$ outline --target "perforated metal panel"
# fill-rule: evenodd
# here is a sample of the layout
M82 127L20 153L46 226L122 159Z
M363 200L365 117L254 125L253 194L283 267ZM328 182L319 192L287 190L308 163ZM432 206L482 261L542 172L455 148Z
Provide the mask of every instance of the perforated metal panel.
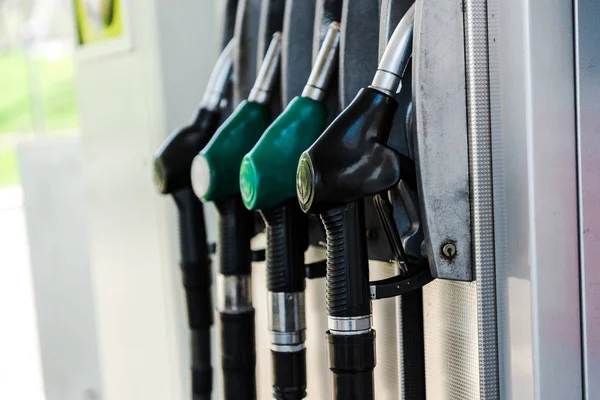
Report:
M427 397L431 399L458 399L462 400L479 399L479 376L476 284L472 282L468 283L437 280L423 288L425 345L426 378Z

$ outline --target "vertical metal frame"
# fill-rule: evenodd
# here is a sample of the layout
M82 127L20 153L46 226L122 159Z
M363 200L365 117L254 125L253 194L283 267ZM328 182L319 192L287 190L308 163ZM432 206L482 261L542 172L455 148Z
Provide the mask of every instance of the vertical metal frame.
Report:
M581 342L579 292L579 255L578 250L574 47L572 2L560 0L537 1L529 0L488 0L490 112L491 116L494 220L496 263L500 388L501 398L571 399L582 398Z
M597 63L600 58L600 26L598 22L600 15L600 2L592 0L575 0L575 23L577 120L578 158L580 260L581 274L581 300L584 394L586 400L600 397L600 305L600 212L600 70Z
M475 271L477 290L478 348L480 383L480 395L486 399L499 399L498 356L496 306L496 290L493 195L490 95L487 0L465 0L464 5L466 90L467 94L467 113L471 206L472 248L472 261Z

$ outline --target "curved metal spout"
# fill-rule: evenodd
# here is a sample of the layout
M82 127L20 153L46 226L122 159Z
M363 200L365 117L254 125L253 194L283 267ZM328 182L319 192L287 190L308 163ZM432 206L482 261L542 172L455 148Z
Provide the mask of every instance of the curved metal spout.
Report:
M231 74L233 62L233 50L235 42L235 37L229 41L229 42L220 55L212 71L203 97L200 103L200 107L212 111L217 109L223 97L226 86L231 77Z
M302 97L308 97L317 101L322 101L326 93L325 91L331 77L337 66L337 62L338 49L340 38L340 26L338 22L332 22L329 26L327 33L316 59L307 82L302 93Z
M378 67L377 71L370 87L381 91L389 95L394 96L398 88L412 54L413 27L415 8L414 3L406 13L396 27L392 36L389 41Z
M248 100L256 103L265 104L269 101L273 87L276 81L279 66L281 50L281 32L277 32L273 34L269 47L263 60L253 87L249 95Z

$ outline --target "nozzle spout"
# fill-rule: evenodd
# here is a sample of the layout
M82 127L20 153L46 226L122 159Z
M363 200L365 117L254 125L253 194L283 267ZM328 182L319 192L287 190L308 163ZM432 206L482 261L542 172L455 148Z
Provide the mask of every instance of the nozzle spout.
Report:
M278 75L278 70L280 61L281 47L281 32L275 32L273 36L265 56L258 72L256 80L247 100L261 104L266 104L270 99L272 90Z
M329 26L326 36L321 46L307 83L303 89L302 96L310 98L317 101L322 101L325 96L327 86L334 71L337 65L337 59L340 37L340 24L337 22L332 22Z
M377 71L370 87L378 90L389 95L394 96L398 89L407 66L412 54L413 29L414 23L415 6L413 4L405 14L395 29L387 45L378 67Z
M223 97L226 86L231 77L232 66L233 62L233 50L235 42L235 38L229 42L220 55L212 71L203 97L199 107L212 111L217 109Z

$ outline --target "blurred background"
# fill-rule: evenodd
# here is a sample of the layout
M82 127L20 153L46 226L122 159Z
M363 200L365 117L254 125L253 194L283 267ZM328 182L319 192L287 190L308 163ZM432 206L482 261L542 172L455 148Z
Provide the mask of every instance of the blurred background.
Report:
M16 154L17 143L40 136L77 135L78 127L74 73L74 55L75 33L71 0L0 0L0 143L0 185L3 189L18 186L19 182Z
M181 399L188 397L188 336L176 254L175 211L169 199L158 197L151 180L151 156L169 131L189 121L203 92L206 81L218 54L221 5L217 0L149 0L0 0L0 319L0 399L48 400L147 399ZM112 23L105 22L108 9Z
M0 399L26 399L37 400L46 399L44 395L40 354L23 205L23 198L17 158L17 147L22 143L43 140L48 137L72 137L78 135L78 124L74 72L74 55L75 33L71 0L0 0L0 312L3 322L0 337Z

